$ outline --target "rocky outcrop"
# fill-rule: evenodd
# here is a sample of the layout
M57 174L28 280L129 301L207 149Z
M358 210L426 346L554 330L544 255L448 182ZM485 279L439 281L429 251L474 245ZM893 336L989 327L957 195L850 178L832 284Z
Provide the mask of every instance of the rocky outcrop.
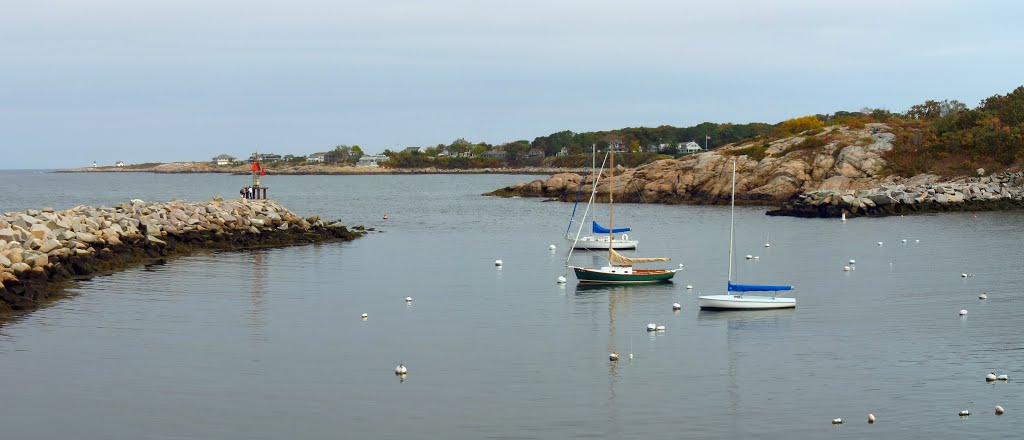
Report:
M338 240L350 240L362 235L362 227L352 231L339 222L325 222L315 217L303 219L272 200L225 200L219 197L214 200L199 202L172 201L165 203L149 203L136 199L111 208L79 206L65 211L46 209L4 214L0 219L0 311L33 309L43 303L60 281L123 268L137 262L183 254L199 249L224 250Z
M842 217L898 215L927 212L971 211L1015 209L1024 209L1024 173L1000 173L988 177L966 178L941 183L935 176L924 175L900 184L892 184L866 190L850 190L844 191L822 190L798 194L778 208L767 211L767 215L783 215L803 217Z
M742 144L725 146L709 152L655 162L632 169L616 168L613 187L607 173L597 183L597 201L607 201L609 194L613 194L616 201L647 203L728 203L730 196L732 159L737 161L736 195L739 202L779 203L790 199L799 193L821 189L840 190L855 190L876 187L881 184L884 164L883 153L890 150L895 137L884 124L868 124L864 129L857 129L838 126L772 141L759 140ZM549 178L502 188L484 195L542 197L571 201L575 198L582 182L584 195L590 193L595 177L587 176L585 180L579 174L556 174Z

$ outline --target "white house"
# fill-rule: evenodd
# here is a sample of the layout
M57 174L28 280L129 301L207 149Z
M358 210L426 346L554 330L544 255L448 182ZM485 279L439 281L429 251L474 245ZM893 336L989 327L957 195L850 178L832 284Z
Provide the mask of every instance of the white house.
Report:
M700 145L693 141L691 141L684 143L679 143L676 151L688 153L695 153L703 151Z
M229 165L236 161L236 158L232 156L226 154L222 154L211 159L219 166Z
M117 161L115 164L116 167L124 167L125 165L126 164L122 161Z
M364 155L360 157L356 165L358 167L379 167L379 164L388 160L388 156L381 154L375 155Z

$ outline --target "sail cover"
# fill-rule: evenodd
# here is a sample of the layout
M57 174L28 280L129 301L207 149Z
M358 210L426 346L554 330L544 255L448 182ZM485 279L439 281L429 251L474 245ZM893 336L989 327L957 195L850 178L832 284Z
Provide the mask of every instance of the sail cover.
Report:
M635 257L633 258L624 256L620 254L613 249L610 249L610 256L609 261L615 263L631 264L640 263L659 262L670 261L670 258L664 257L655 257L651 258Z
M618 233L630 232L632 230L628 227L622 228L615 228L611 230L601 226L596 221L592 221L592 229L593 233L597 234Z
M768 291L785 291L792 290L794 286L776 285L757 285L735 284L730 281L728 283L728 291L733 292L745 292Z

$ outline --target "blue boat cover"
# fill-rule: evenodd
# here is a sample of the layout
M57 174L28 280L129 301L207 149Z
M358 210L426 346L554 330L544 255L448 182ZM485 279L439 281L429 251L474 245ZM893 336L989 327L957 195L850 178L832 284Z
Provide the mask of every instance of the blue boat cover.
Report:
M592 229L593 233L597 234L618 233L630 232L631 231L629 227L621 228L615 228L611 231L608 229L603 227L594 221L592 221Z
M745 292L768 291L785 291L792 290L794 286L765 285L757 285L735 284L730 281L728 283L728 291L733 292Z

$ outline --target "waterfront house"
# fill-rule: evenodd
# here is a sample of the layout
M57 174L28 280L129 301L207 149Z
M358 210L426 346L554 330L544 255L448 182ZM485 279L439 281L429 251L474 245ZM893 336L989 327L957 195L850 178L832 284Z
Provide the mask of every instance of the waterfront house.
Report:
M364 155L360 157L356 164L357 167L379 167L379 164L385 162L389 159L386 155L380 154L375 155Z
M309 155L306 159L306 163L326 163L328 164L337 163L338 159L337 154L333 152L318 152Z
M543 149L539 148L532 148L525 154L525 158L529 159L538 158L543 158L545 157L545 153Z
M556 153L556 156L565 156L569 155L569 151L568 151L567 147L562 147L559 152Z
M679 143L677 147L678 152L690 154L700 152L703 150L700 145L693 141L690 141L685 143Z
M422 149L419 147L408 147L403 150L403 152L413 154L422 152Z
M118 161L115 163L115 167L124 167L125 165L126 164L122 161Z
M493 149L486 152L482 153L482 157L488 158L501 159L507 159L507 154L505 151L497 149Z
M220 166L225 165L230 165L237 160L235 157L226 154L222 154L212 158L212 161L216 163L216 165Z
M249 158L250 162L258 161L262 163L274 163L282 161L282 156L272 153L254 153Z

